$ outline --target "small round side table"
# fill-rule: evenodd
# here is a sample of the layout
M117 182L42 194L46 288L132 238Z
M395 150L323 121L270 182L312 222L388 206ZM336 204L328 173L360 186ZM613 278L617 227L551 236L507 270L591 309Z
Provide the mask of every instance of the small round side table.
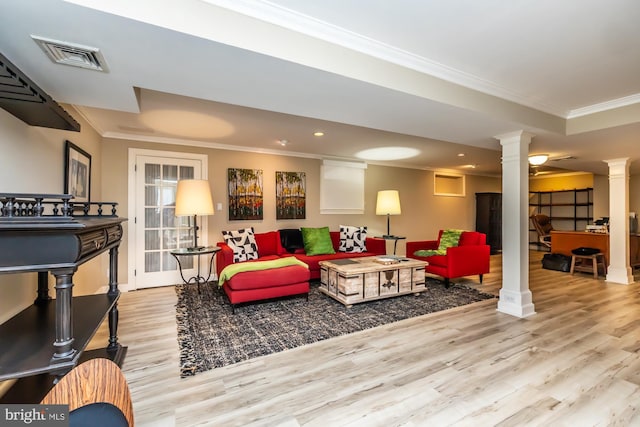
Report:
M204 284L208 283L211 277L213 269L213 260L216 253L221 249L217 246L206 246L208 247L186 248L180 248L169 251L177 261L181 278L185 284L197 284L198 293L200 293L200 284ZM182 265L180 261L180 257L197 257L197 274L187 279L184 277ZM206 277L202 276L200 258L203 255L210 255L208 275Z

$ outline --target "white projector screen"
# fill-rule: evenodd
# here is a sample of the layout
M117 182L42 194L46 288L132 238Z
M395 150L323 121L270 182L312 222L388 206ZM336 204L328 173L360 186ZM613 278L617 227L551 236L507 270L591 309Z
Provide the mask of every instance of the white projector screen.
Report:
M320 214L364 214L364 192L365 170L368 166L364 163L324 160L321 167L320 192Z

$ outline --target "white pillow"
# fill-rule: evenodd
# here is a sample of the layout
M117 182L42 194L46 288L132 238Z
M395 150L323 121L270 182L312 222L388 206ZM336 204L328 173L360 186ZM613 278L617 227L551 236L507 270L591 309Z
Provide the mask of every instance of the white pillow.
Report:
M344 226L340 224L340 235L339 252L352 253L359 253L366 252L366 239L367 227Z
M241 229L233 231L221 231L226 244L233 249L234 255L233 262L239 262L243 261L254 260L258 258L258 251L253 228Z

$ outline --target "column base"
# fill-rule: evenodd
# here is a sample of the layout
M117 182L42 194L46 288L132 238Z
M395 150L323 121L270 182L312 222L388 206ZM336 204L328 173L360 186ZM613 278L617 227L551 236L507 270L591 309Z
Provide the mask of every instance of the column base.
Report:
M500 293L497 311L507 314L522 318L528 317L535 314L534 304L532 302L532 295L529 290L522 292L508 290L503 287L500 292Z
M613 283L627 285L634 283L633 272L631 268L629 267L618 268L609 266L605 281Z

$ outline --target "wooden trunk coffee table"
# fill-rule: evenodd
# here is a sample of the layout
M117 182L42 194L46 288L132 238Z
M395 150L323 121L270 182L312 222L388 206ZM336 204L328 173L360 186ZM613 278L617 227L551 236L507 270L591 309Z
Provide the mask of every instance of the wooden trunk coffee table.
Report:
M339 259L320 262L321 274L319 290L324 293L349 307L356 303L398 296L413 293L417 295L425 290L425 266L429 264L423 261L399 257L390 257L378 256L347 259Z

